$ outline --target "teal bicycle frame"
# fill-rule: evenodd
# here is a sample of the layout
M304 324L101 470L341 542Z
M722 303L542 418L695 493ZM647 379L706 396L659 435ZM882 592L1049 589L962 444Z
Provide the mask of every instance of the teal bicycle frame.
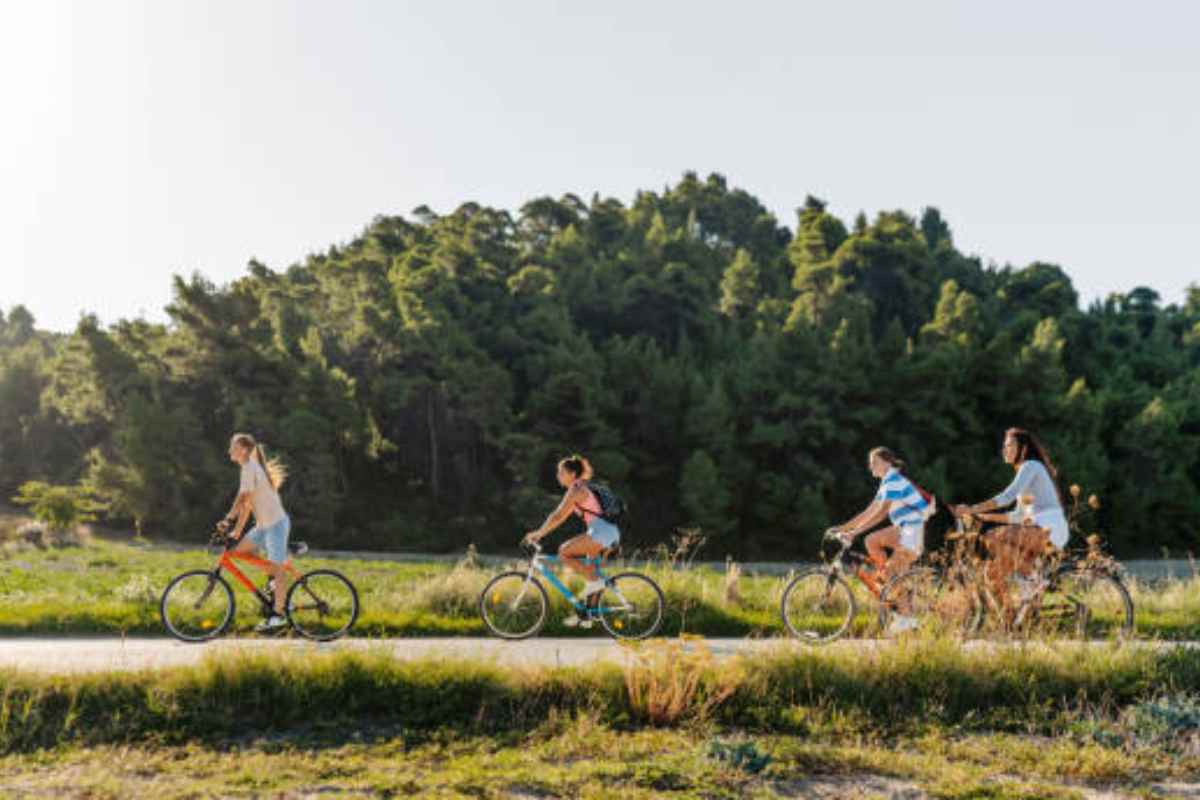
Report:
M548 566L562 561L558 556L542 555L541 546L534 544L526 584L514 602L514 606L520 602L536 570L570 602L580 616L590 615L599 616L609 611L622 610L603 606L587 607L585 600L578 599ZM596 577L608 584L608 580L601 571L602 557L595 558L572 558L571 560L596 567Z

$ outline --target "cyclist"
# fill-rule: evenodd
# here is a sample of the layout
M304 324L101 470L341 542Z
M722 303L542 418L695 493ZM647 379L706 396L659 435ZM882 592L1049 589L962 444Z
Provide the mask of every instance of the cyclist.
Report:
M586 533L575 536L562 544L558 552L564 566L584 576L587 581L583 590L583 596L587 602L604 588L603 580L597 578L596 567L591 561L584 562L580 559L593 560L602 553L615 547L619 541L620 532L616 525L604 517L601 503L587 483L594 477L594 471L587 459L577 454L558 461L556 473L557 481L566 491L559 505L539 528L526 534L522 542L535 543L553 531L575 513L588 525ZM592 620L573 613L563 621L569 627L591 628Z
M287 624L284 614L284 606L288 577L282 565L287 560L290 520L283 507L277 491L287 477L286 468L276 459L267 460L260 444L250 434L238 433L231 438L228 454L231 461L241 466L239 492L229 512L217 527L224 532L228 531L232 523L233 529L229 536L240 540L234 551L248 552L258 549L265 550L267 559L270 563L268 570L274 585L274 614L255 629L264 632L274 630ZM252 512L256 525L243 537L242 532Z
M935 504L904 475L905 463L888 447L876 447L869 452L868 468L873 476L880 479L879 489L867 508L850 520L831 529L848 543L887 519L892 524L869 535L865 541L867 551L878 572L874 578L878 589L890 575L901 574L924 552L924 523L935 511ZM915 618L896 613L889 631L896 632L912 629L917 624Z
M1016 474L1010 485L992 499L974 505L964 504L953 508L955 516L973 516L986 521L1003 523L1003 527L989 533L983 541L994 557L989 569L998 597L1004 598L1003 583L1010 575L1016 574L1021 582L1021 593L1026 597L1041 588L1039 581L1026 580L1036 559L1047 550L1048 544L1060 552L1069 540L1069 527L1063 508L1062 498L1056 481L1057 471L1045 447L1030 431L1015 427L1006 430L1002 451L1003 460L1014 467ZM1019 501L1019 505L1007 514L987 513Z

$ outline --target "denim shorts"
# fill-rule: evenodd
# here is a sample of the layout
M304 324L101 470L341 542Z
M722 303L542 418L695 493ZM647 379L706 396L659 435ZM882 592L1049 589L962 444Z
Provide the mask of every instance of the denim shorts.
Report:
M601 518L596 518L592 520L587 532L592 539L607 548L611 548L618 543L620 536L619 529L611 523Z
M257 525L246 534L246 538L258 548L266 551L267 559L276 563L284 563L288 557L288 541L290 530L290 518L286 515L277 522L264 528Z

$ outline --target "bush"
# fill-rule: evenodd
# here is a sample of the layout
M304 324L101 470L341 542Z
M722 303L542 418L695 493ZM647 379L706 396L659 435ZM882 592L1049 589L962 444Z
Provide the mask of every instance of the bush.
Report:
M13 502L28 507L35 519L45 524L53 531L66 531L74 529L85 522L94 521L96 511L100 509L90 490L79 486L57 486L38 481L31 481L23 484Z

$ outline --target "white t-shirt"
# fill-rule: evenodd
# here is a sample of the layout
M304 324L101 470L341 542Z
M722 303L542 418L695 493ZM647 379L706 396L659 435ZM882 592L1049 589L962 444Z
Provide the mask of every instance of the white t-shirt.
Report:
M241 467L240 485L239 492L250 494L255 523L259 527L270 527L284 518L285 512L278 494L272 486L268 476L262 466L253 458L249 458Z

